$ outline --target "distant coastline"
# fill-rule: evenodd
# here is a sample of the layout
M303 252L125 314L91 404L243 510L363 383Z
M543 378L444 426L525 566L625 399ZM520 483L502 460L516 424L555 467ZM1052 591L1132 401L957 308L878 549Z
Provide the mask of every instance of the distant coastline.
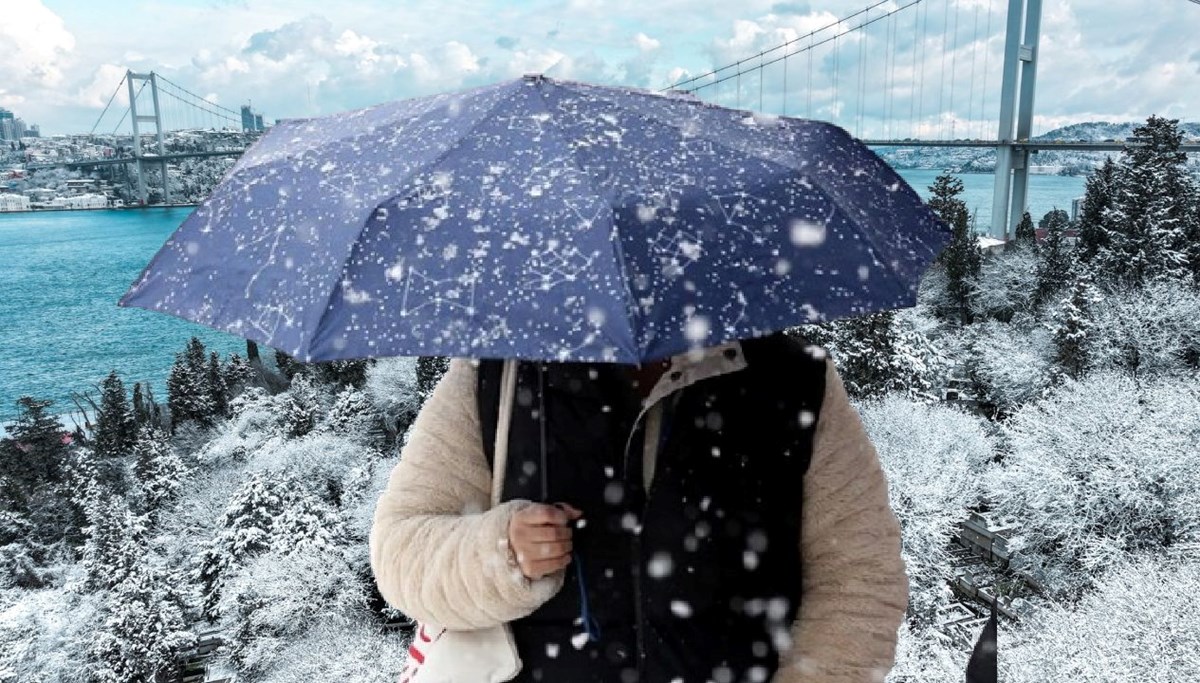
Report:
M50 212L77 212L100 211L113 211L159 209L167 209L193 207L199 206L198 201L188 203L153 204L139 205L94 207L81 207L77 208L63 207L47 207L31 208L27 210L0 211L0 215L7 214L39 213Z

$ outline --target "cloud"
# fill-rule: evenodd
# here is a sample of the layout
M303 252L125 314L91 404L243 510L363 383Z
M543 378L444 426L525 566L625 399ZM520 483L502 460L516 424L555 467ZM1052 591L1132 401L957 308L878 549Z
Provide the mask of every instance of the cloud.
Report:
M635 41L640 50L646 52L656 50L661 46L660 41L652 38L643 33L639 32L635 37Z
M76 45L76 38L66 28L62 19L39 0L8 0L0 12L0 71L4 75L0 87L0 103L24 101L26 91L59 87L64 81L64 70L68 65Z
M495 45L505 50L514 50L520 42L519 39L508 36L503 36L503 35L496 38L494 42Z

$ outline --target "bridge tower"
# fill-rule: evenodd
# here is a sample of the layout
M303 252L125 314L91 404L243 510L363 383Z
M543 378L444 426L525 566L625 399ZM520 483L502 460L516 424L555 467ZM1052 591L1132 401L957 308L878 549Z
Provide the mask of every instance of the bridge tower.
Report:
M154 123L157 142L157 152L161 173L164 204L169 202L169 186L166 160L162 158L166 154L163 132L163 127L159 99L157 75L153 72L142 74L129 70L125 76L128 87L130 114L132 123L133 145L136 164L139 199L144 206L148 201L148 195L145 178L145 163L155 163L147 160L143 155L139 123ZM149 82L152 97L153 115L139 115L137 105L136 95L141 89L134 90L134 81L142 83L142 89Z
M1026 196L1028 184L1029 149L1014 143L1028 142L1031 133L1042 10L1042 0L1009 0L1002 84L991 232L995 238L1009 239L1026 208Z

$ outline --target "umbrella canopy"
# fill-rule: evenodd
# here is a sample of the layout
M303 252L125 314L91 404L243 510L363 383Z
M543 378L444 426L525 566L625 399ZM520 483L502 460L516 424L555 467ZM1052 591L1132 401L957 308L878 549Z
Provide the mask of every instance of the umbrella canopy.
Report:
M801 324L914 305L919 276L950 239L948 230L889 166L839 127L818 121L763 116L707 104L692 97L529 77L457 93L395 102L321 118L278 123L244 154L219 185L168 240L118 304L166 312L278 348L305 362L401 355L432 355L637 363Z

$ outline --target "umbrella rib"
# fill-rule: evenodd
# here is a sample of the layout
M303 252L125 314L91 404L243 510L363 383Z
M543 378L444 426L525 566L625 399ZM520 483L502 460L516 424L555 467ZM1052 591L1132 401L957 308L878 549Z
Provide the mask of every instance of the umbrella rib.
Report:
M309 338L309 344L305 356L310 357L315 341L340 285L348 270L355 247L368 225L366 218L378 210L380 205L395 198L399 192L388 196L375 204L361 221L362 224L355 239L350 241L349 253L344 257L338 279L333 285L325 304L313 328L313 333ZM498 107L519 92L519 87L515 87L507 96L499 97L482 116L463 132L456 141L436 157L425 163L415 167L395 187L405 188L414 176L440 163L461 146L466 139L481 125L485 122Z
M638 346L630 350L632 358L641 359L641 351L638 333L641 328L641 317L636 307L633 295L629 287L630 280L626 266L623 250L620 244L620 237L617 231L617 223L613 216L614 208L611 201L602 194L595 186L592 177L579 161L567 140L558 130L556 126L551 124L550 128L563 146L575 167L586 180L594 195L607 205L610 228L609 243L614 252L613 256L620 273L621 283L626 296L626 308L630 316L637 318L633 323L630 336ZM554 120L540 83L538 87L539 101L544 111Z

